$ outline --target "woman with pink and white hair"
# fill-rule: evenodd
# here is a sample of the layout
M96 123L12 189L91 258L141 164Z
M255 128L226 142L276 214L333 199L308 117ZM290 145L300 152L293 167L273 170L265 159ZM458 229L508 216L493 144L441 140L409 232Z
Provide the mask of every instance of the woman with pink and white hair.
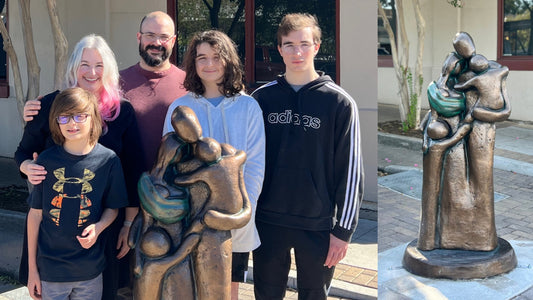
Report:
M102 134L99 139L99 143L115 152L120 158L126 181L129 203L128 207L118 215L115 221L107 230L106 256L108 265L103 273L104 279L104 294L103 299L114 299L119 285L119 277L130 278L127 274L123 277L120 272L129 270L126 256L129 251L127 240L130 225L137 213L139 204L136 186L144 165L140 137L133 107L128 101L122 98L119 83L119 73L114 54L106 42L101 36L91 34L82 38L75 46L68 62L63 88L80 87L91 92L99 98L99 108L102 118ZM28 101L24 108L24 120L28 122L25 127L22 139L15 153L15 160L18 165L22 175L33 185L38 184L48 176L53 176L52 172L35 163L38 154L54 144L50 131L48 117L52 103L59 91L55 91L39 99ZM27 283L27 245L24 245L19 278L22 283Z

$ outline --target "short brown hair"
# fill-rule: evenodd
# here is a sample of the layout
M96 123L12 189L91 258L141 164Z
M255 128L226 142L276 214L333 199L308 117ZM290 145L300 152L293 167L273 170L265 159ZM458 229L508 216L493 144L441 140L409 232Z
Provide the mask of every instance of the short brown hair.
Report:
M306 13L295 13L291 14L288 14L283 17L279 25L277 33L277 37L278 45L281 46L283 36L288 36L290 32L300 30L307 27L311 28L313 36L313 42L317 44L321 44L321 30L318 24L318 21L316 17L310 14Z
M82 113L86 113L90 115L89 121L91 122L91 127L89 139L89 144L96 144L102 132L102 121L98 106L98 101L96 96L90 92L78 87L65 89L57 95L52 104L49 116L49 124L52 137L55 143L61 145L66 141L57 122L57 117L61 115L73 115Z
M219 55L224 67L224 73L222 82L219 85L220 92L227 97L233 97L244 89L243 78L243 71L242 64L238 55L235 44L232 39L222 32L217 30L209 30L194 34L188 46L188 48L184 57L183 64L186 74L184 82L184 86L186 90L193 92L198 95L204 95L205 89L197 73L196 68L197 47L204 43L209 44Z

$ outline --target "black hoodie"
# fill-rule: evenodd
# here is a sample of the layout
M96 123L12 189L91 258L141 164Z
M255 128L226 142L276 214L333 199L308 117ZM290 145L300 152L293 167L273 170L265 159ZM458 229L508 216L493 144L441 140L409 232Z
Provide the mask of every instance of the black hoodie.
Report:
M303 86L297 93L283 76L257 89L252 95L259 103L263 112L266 135L266 163L265 178L261 195L258 200L256 219L262 222L298 229L315 231L330 230L333 235L345 241L349 241L356 227L363 191L363 175L358 114L356 103L347 93L327 76L323 76Z

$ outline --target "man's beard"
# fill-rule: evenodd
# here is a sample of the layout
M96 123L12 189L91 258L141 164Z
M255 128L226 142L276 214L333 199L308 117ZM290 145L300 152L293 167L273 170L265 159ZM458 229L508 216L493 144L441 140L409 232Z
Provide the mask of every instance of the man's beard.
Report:
M159 46L152 45L148 45L143 49L141 44L139 44L139 53L141 57L145 62L145 63L151 67L156 67L158 66L168 58L169 54L166 48L161 45ZM155 57L150 55L148 52L149 49L153 49L161 51L161 53L160 57Z

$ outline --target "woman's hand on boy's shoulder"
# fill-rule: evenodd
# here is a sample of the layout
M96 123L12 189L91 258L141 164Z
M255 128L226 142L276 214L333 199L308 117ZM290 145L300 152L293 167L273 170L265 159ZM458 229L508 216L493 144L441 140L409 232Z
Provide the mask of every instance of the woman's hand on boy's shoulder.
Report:
M26 101L23 112L23 120L27 122L32 121L34 116L38 115L39 112L41 108L41 102L40 100L44 97L40 96L37 99L31 100Z
M20 166L20 171L25 174L28 178L28 180L31 184L36 185L41 183L46 177L47 172L44 167L34 162L37 160L38 155L37 153L33 153L33 160L28 159L23 162Z

